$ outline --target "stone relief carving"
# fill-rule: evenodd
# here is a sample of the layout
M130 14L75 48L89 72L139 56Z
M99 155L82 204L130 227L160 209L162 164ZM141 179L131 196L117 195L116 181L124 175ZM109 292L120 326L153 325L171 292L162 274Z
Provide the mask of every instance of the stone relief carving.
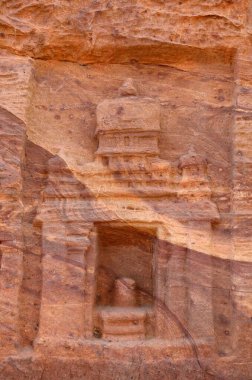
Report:
M252 10L251 1L211 0L205 1L189 0L120 2L110 1L76 1L35 1L1 1L0 146L0 225L0 379L24 378L39 379L72 378L103 379L223 379L234 380L251 378L252 368L252 209L251 205L252 171L252 60L251 30Z
M82 167L78 174L94 195L100 197L131 197L138 196L150 198L166 196L184 199L192 198L197 199L211 199L211 192L207 177L207 160L196 153L194 148L180 158L179 165L167 161L160 158L159 141L161 131L160 122L160 116L161 108L158 100L139 96L131 78L124 82L119 90L119 97L102 101L97 107L97 120L96 137L98 141L98 148L95 154L95 161Z
M52 281L52 274L46 269L51 267L53 256L53 240L60 240L62 246L61 261L74 260L79 263L78 277L68 272L69 284L74 282L83 294L73 306L70 300L64 304L65 312L74 312L75 320L65 321L63 331L77 338L100 338L112 341L125 340L139 340L158 337L165 339L164 327L167 322L161 304L168 304L164 297L167 285L163 284L161 274L168 264L168 255L163 256L159 241L172 242L172 229L175 222L181 227L182 246L191 247L202 233L201 244L208 245L212 221L218 220L219 216L216 205L211 201L211 192L207 175L207 159L196 153L193 147L181 157L178 162L170 162L160 158L159 142L161 131L160 119L161 107L158 99L139 96L132 79L126 79L119 90L119 96L104 100L97 105L97 125L95 134L98 144L94 161L83 166L75 173L76 179L68 175L68 168L63 169L57 157L50 160L48 185L44 192L37 223L41 224L43 229L43 248L44 252L43 265L43 286L39 343L47 336L50 327L57 331L57 322L48 303L51 297L51 289L46 285ZM58 299L59 305L65 297L68 300L70 289L66 284L62 284L62 300ZM55 261L55 271L60 277L65 269ZM188 230L194 225L188 241ZM187 302L184 294L180 302ZM192 236L196 225L196 236Z

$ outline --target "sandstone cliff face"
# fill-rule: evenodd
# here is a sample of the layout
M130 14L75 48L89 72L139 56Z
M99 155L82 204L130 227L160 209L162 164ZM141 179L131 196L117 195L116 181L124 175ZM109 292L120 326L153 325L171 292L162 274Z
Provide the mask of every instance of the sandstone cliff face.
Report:
M32 1L2 0L0 19L0 179L0 379L49 379L62 378L84 379L250 379L252 372L252 213L251 198L252 176L252 6L249 0L121 1Z

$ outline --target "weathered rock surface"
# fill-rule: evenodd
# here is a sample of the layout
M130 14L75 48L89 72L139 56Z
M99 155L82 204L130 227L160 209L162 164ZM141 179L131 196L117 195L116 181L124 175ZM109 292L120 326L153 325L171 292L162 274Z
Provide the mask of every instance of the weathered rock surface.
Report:
M0 379L211 379L252 380L252 39L252 6L250 0L184 0L85 1L49 0L30 1L2 0L0 12L0 257Z

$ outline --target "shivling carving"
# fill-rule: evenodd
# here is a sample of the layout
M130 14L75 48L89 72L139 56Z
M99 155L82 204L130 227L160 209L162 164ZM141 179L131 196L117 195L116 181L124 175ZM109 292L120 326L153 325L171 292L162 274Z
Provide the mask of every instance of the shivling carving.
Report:
M114 285L114 291L113 304L116 306L135 306L137 301L136 300L136 283L133 279L123 277L125 278L119 278L115 280Z
M115 340L123 340L144 339L146 334L145 319L146 321L146 309L137 306L136 283L134 279L122 277L124 278L117 278L114 283L113 305L110 307L103 307L99 313L102 336L104 339Z

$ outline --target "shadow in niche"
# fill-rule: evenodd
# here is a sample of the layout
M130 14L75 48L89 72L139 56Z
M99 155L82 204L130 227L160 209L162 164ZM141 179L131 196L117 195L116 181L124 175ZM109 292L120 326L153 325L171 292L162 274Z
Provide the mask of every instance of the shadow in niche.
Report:
M98 233L99 248L97 270L97 279L96 304L106 306L111 305L116 301L112 300L115 296L113 292L116 279L121 278L132 278L136 283L136 297L135 304L139 306L153 304L153 250L155 235L147 230L138 229L123 223L113 223L98 223L97 227Z
M144 229L132 227L123 222L111 223L105 223L96 224L98 239L98 244L96 278L96 309L94 325L95 336L97 337L98 330L103 338L115 340L138 339L144 339L154 335L154 323L153 319L154 295L155 260L154 253L155 230L147 227Z

